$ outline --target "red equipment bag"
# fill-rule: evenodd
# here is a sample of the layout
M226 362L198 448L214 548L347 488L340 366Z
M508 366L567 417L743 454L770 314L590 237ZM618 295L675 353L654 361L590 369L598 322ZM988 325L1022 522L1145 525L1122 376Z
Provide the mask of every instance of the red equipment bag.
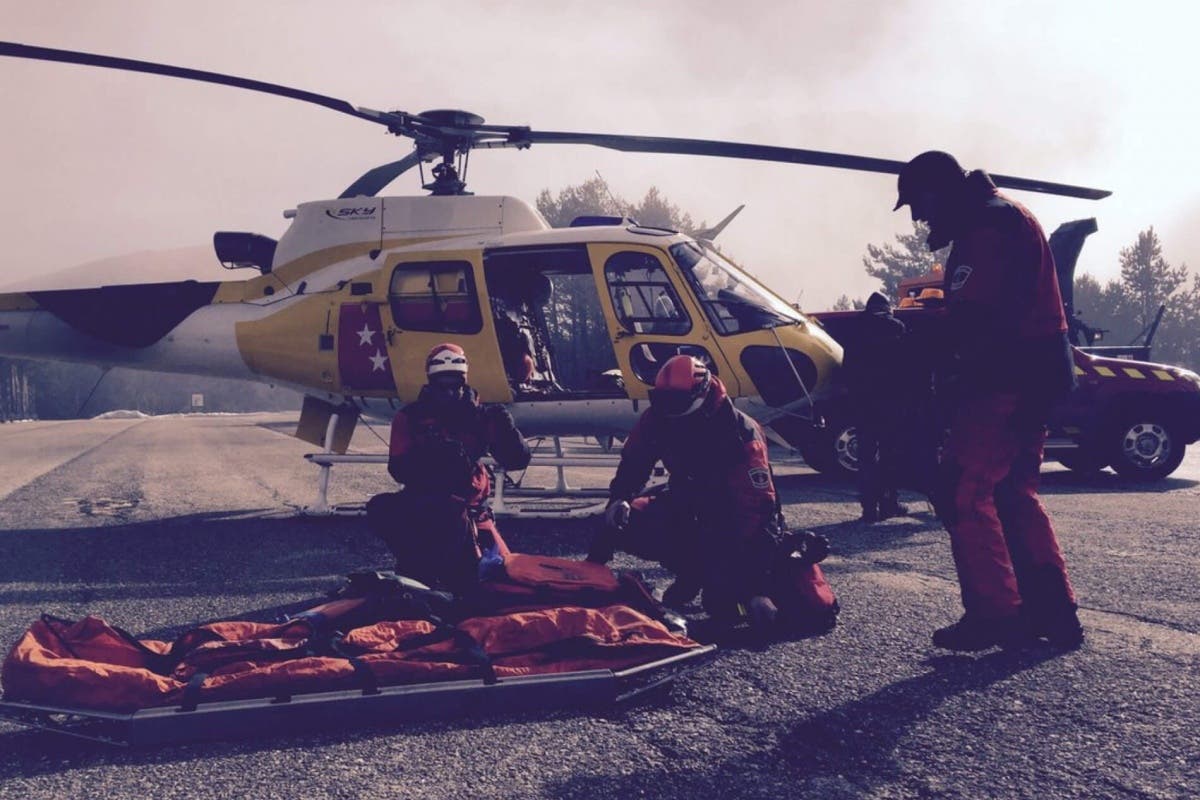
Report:
M568 592L592 591L605 592L616 592L620 585L618 578L607 566L585 561L577 561L547 556L511 553L504 560L504 572L510 582L529 588Z
M503 559L503 571L480 582L475 600L475 612L480 614L503 613L521 609L560 605L576 605L594 608L615 604L627 605L657 620L665 619L666 610L638 578L627 573L617 573L602 564L532 554L510 553Z
M786 567L777 576L780 584L772 596L781 611L788 619L791 625L802 631L824 632L834 628L839 608L837 598L819 565L797 558L790 558Z

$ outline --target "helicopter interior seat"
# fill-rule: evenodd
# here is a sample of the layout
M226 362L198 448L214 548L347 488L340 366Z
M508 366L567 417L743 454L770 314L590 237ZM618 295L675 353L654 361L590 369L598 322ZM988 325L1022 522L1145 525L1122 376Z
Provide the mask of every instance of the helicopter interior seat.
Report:
M515 397L526 399L565 392L555 377L548 342L549 337L543 309L551 295L551 280L542 273L527 273L493 286L492 306L498 341L506 374Z
M442 313L444 323L449 327L456 328L469 325L477 319L475 312L476 305L466 285L465 279L460 277L455 292L442 296Z
M531 390L530 382L534 376L535 369L533 341L527 328L523 327L519 319L520 314L508 309L502 301L494 300L495 320L498 342L504 367L514 393L520 395L527 393Z
M420 330L432 329L440 322L440 316L436 307L429 299L420 297L412 298L399 297L392 300L393 314L399 327Z
M560 395L568 392L559 382L555 373L553 355L550 345L550 335L545 312L553 293L553 286L549 276L540 271L527 275L527 280L523 282L523 293L520 314L517 321L522 343L533 362L533 373L527 381L533 395Z

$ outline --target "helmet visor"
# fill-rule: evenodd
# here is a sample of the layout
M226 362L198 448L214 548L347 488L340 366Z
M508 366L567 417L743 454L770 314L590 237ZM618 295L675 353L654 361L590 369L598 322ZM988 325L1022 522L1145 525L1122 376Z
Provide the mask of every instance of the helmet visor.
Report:
M696 410L702 404L704 397L704 392L685 391L677 389L651 388L649 392L649 399L653 408L668 416L683 416Z

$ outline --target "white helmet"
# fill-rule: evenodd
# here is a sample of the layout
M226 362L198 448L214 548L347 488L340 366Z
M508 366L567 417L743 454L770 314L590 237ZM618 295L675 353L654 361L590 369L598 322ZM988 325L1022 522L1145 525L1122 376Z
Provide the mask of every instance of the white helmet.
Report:
M436 346L429 352L426 362L426 372L428 377L436 374L457 373L465 377L468 371L468 362L464 350L458 345L451 343L443 343Z

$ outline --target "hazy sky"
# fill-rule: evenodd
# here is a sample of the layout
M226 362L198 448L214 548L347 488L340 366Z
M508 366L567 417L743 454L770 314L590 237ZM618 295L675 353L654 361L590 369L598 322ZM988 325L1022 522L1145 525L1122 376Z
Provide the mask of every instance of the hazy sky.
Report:
M409 110L466 108L493 122L544 129L725 139L905 159L927 148L949 149L969 168L1111 189L1114 196L1098 202L1017 193L1051 231L1061 221L1095 215L1101 228L1084 249L1080 268L1105 279L1118 274L1118 251L1151 224L1159 232L1167 259L1200 271L1200 68L1195 53L1200 7L1184 2L847 2L353 2L72 2L0 0L1 38L22 43L164 62L299 87L370 107ZM283 233L282 211L300 202L334 197L360 174L411 149L375 125L299 102L223 87L115 71L2 58L0 78L6 120L0 132L0 239L5 245L0 284L22 283L88 261L137 251L206 243L218 229ZM633 200L653 184L697 219L713 223L741 202L748 207L722 237L721 244L787 298L816 310L843 293L862 297L873 288L860 263L868 243L883 243L911 226L905 211L893 213L894 177L819 168L680 156L630 155L595 148L542 145L528 151L476 152L467 175L473 192L535 198L539 190L583 182L599 170L617 193ZM398 179L385 194L420 194L415 171Z

